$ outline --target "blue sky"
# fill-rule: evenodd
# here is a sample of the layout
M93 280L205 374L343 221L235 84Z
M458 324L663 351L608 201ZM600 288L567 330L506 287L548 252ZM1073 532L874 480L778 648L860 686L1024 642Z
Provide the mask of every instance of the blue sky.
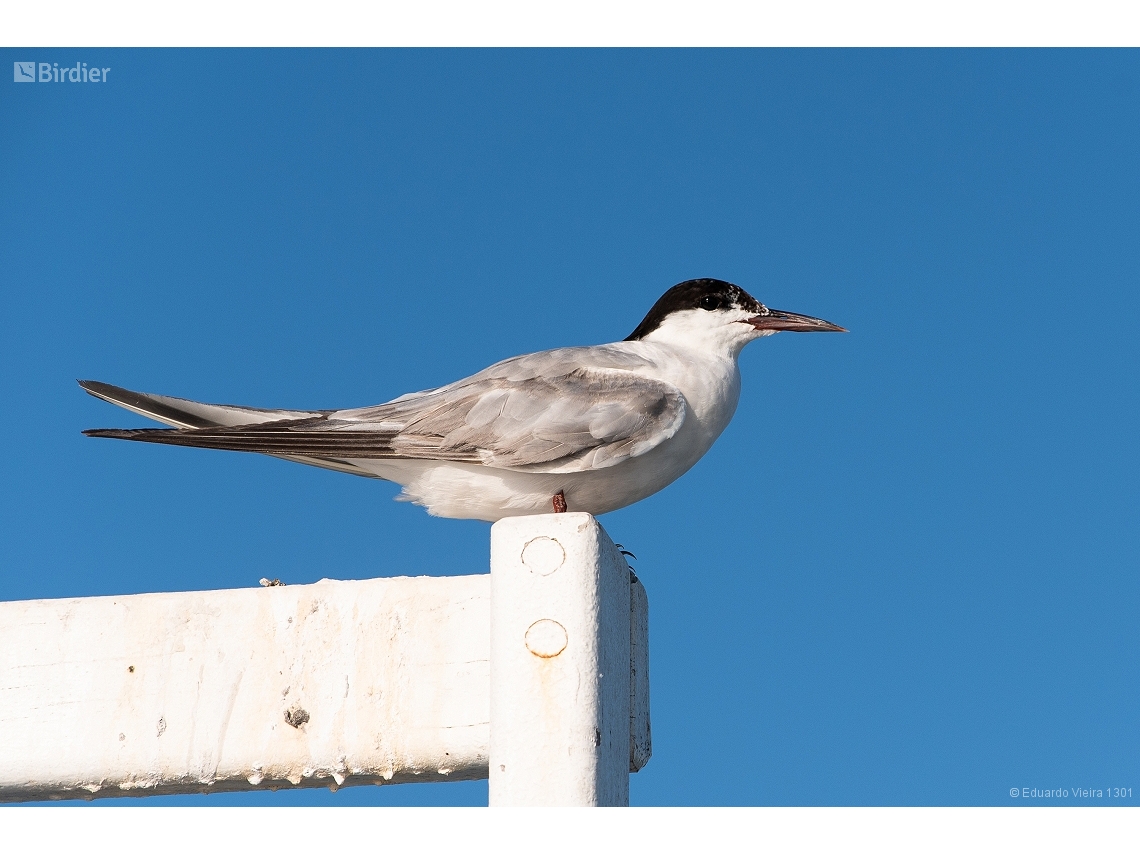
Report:
M697 275L733 280L773 307L824 317L852 329L845 336L774 336L743 352L743 397L733 424L699 466L659 495L601 519L612 537L632 549L650 597L654 758L630 783L635 805L1009 805L1011 787L1130 786L1140 791L1140 706L1137 320L1140 316L1140 55L1133 51L135 51L19 49L3 59L111 67L105 84L1 84L0 310L0 600L244 586L267 574L297 584L324 578L486 572L488 525L438 519L392 500L396 487L268 458L84 439L81 429L145 423L82 393L77 377L208 401L291 407L361 406L453 380L515 353L624 338L666 287ZM164 804L484 804L485 782L152 800Z

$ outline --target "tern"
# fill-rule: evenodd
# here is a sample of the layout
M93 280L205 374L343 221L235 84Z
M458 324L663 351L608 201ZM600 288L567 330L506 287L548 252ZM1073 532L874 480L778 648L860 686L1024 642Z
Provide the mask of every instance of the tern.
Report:
M78 381L92 395L172 427L154 429L84 431L90 436L267 454L329 469L396 482L403 487L399 499L416 503L435 516L496 521L504 517L573 510L598 515L630 505L663 489L696 464L727 426L737 407L741 385L738 357L746 343L779 332L845 332L844 328L817 318L768 308L733 283L708 278L685 281L667 290L627 339L609 344L561 348L509 358L448 386L407 394L377 406L334 410L278 410L203 403L155 394L134 392L97 381Z

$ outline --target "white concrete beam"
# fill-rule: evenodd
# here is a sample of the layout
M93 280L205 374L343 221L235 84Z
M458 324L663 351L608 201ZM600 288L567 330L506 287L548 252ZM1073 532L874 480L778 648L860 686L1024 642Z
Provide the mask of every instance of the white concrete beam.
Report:
M491 576L394 578L297 586L0 603L0 802L487 778L492 686L490 637L503 634L504 667L522 666L519 678L500 682L500 689L518 685L523 695L498 694L508 730L526 710L535 654L520 655L511 624L546 602L531 595L559 590L548 616L572 631L565 652L547 658L546 675L564 675L572 663L577 680L600 665L602 675L570 700L568 718L556 693L551 720L530 728L576 746L584 733L592 744L574 756L592 767L593 784L583 784L583 766L551 765L549 776L572 774L566 797L544 789L557 803L622 803L629 776L649 758L647 604L642 585L630 582L626 565L596 521L584 514L534 516L494 526L496 572ZM539 538L527 559L543 566L556 544L570 559L557 569L554 588L515 574L520 590L503 589L521 554L510 543L529 532ZM546 762L549 740L528 756L532 737L510 756L519 771ZM559 641L540 626L530 638L531 646L544 652ZM492 629L491 585L502 595L503 627ZM558 737L559 721L573 731ZM620 754L627 774L616 774Z
M486 778L489 734L489 577L398 578L267 588L0 603L0 800L9 801L461 779Z

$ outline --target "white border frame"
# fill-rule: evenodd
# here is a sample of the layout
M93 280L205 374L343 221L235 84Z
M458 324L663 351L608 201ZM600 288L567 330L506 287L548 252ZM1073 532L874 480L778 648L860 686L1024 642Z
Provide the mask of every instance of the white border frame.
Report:
M8 47L274 47L278 46L345 47L578 47L633 47L982 46L1132 46L1140 44L1140 6L1132 0L877 0L656 0L478 0L356 1L179 0L158 4L141 0L107 0L96 4L80 0L53 0L49 3L21 2L6 4L0 15L0 38Z

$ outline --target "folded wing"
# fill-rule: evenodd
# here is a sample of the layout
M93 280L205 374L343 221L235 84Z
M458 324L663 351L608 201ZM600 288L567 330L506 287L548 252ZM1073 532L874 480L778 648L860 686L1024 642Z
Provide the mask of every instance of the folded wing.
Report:
M685 418L685 399L675 387L634 372L645 360L620 351L603 348L568 348L509 359L473 376L443 388L408 395L377 407L316 413L249 424L200 426L171 430L86 431L87 435L327 460L382 459L435 459L541 472L570 472L604 468L642 454L674 436Z

